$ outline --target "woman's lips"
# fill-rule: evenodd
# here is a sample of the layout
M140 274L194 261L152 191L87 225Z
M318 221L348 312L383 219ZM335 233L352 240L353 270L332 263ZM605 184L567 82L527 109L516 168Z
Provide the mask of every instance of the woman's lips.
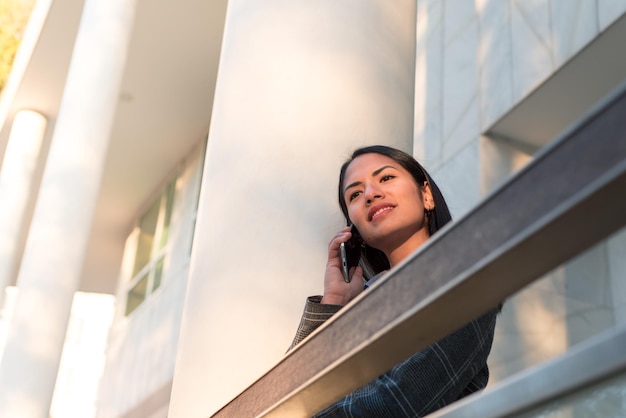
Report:
M368 214L368 218L370 222L376 219L394 209L394 207L390 205L381 205L371 209Z

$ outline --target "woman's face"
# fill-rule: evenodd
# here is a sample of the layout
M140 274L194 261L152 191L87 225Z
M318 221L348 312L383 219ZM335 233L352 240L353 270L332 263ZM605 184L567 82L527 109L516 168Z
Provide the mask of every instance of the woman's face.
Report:
M424 209L433 209L434 205L429 186L419 187L410 173L394 160L381 154L371 153L356 157L349 165L346 171L343 186L343 192L349 216L359 231L365 243L386 253L389 259L391 253L401 246L412 252L428 238L427 226L424 220Z

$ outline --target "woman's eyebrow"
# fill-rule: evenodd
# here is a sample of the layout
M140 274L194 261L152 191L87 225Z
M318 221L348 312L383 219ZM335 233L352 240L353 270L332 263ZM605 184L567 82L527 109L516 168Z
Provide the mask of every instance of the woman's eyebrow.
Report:
M384 169L389 168L395 169L398 170L396 168L390 165L385 165L378 169L373 172L372 175L374 177L381 173Z
M392 169L397 170L396 168L390 165L386 165L377 169L373 172L372 173L372 177L374 177L381 173L381 172L387 168L391 168ZM349 188L357 186L361 184L363 182L359 181L357 181L350 184L344 188L344 192L346 192Z
M361 184L363 182L358 181L350 184L344 188L344 194L350 188L355 187Z

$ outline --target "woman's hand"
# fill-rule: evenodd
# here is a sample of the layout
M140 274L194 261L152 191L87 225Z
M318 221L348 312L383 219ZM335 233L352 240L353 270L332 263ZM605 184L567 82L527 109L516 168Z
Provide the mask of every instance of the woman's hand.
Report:
M346 283L344 279L342 261L340 253L340 244L349 240L351 236L350 227L346 227L335 235L331 241L328 248L328 258L324 281L324 292L321 303L326 304L345 305L363 290L364 285L362 268L359 266L351 268L349 273L351 278L350 283Z

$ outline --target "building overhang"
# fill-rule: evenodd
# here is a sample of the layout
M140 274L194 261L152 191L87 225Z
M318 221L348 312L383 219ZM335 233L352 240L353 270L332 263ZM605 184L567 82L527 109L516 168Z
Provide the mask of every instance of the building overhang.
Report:
M151 196L199 142L205 140L208 133L224 26L227 1L182 0L177 2L162 0L138 0L129 51L100 190L89 239L80 290L113 293L116 289L124 241L137 217L148 202ZM0 162L3 157L15 112L24 109L37 110L49 120L43 150L45 154L53 134L83 6L83 0L39 0L36 4L13 70L0 102ZM19 239L23 243L27 234L26 230ZM34 198L28 210L33 210Z
M626 81L626 54L616 52L622 50L626 34L626 13L616 20L516 105L512 108L488 129L487 135L510 140L536 148L546 145L591 111L608 95Z

